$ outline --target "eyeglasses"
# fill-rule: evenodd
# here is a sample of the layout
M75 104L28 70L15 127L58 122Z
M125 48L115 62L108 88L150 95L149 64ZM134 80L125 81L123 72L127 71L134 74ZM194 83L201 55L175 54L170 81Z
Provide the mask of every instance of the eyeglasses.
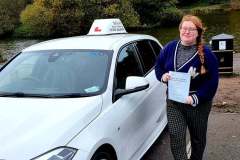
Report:
M192 33L198 29L194 28L191 28L183 27L180 29L184 32L187 32L188 31Z

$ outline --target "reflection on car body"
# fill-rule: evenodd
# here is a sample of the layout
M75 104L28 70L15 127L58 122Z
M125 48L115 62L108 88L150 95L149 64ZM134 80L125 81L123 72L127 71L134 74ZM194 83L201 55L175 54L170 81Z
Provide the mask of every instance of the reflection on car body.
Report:
M3 67L0 73L0 125L2 129L0 133L0 141L2 146L0 150L0 159L13 160L26 160L30 159L39 160L98 160L102 159L113 160L131 160L140 159L163 130L167 123L165 97L166 87L156 79L154 71L154 62L161 49L161 45L153 36L136 34L127 34L119 19L105 19L101 20L95 20L88 35L76 37L57 39L44 42L26 48Z

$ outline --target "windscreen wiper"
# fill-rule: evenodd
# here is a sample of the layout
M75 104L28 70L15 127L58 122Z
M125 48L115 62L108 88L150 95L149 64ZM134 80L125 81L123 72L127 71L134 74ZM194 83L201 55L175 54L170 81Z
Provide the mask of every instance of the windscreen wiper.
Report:
M0 97L25 97L25 93L21 92L0 92Z
M86 97L92 96L93 95L78 93L70 93L68 94L59 94L55 95L55 98L73 98Z
M62 94L35 94L20 92L0 92L0 97L31 97L46 98L73 98L86 97L91 96L93 95L85 94L78 93Z
M30 94L32 93L28 94L30 93L18 92L0 92L0 97L21 97L19 98L24 97L32 97L47 98L52 98L52 96L47 94Z

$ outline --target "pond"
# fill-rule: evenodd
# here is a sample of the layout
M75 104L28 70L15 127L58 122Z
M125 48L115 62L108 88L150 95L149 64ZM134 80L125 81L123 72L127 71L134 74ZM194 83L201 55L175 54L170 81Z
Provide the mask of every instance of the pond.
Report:
M200 17L203 21L206 28L206 32L204 33L204 37L205 43L209 43L209 42L213 36L223 33L232 35L235 37L234 40L234 50L238 53L240 53L240 11L230 11L232 12L213 14L215 15L202 16ZM179 37L178 28L179 27L171 27L167 28L163 28L153 29L146 31L142 31L142 33L144 33L152 35L159 39L162 44L166 44L169 40L175 39Z
M1 40L0 38L0 52L2 53L0 53L3 57L4 59L8 59L19 52L23 49L27 47L37 43L41 41L39 40L23 39L5 39Z
M235 37L234 40L234 48L235 52L240 53L240 11L230 11L232 12L224 13L220 13L201 17L207 28L207 29L204 35L205 43L208 43L211 39L211 37L215 36L215 35L223 33L232 35ZM3 40L0 40L0 51L7 59L20 51L24 48L31 45L41 41L41 40L18 39L16 39L7 39ZM152 35L159 39L159 40L163 45L167 43L169 41L178 38L178 27L170 27L166 28L156 28L148 30L142 31L137 32L137 33L141 33L148 34Z

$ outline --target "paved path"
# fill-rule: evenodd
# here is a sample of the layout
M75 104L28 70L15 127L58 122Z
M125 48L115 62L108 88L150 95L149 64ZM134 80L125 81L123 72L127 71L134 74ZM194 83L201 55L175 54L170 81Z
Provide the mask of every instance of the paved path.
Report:
M207 145L204 156L203 160L240 160L240 114L230 113L224 113L214 112L212 111L209 117L209 123L207 136L208 140L207 141ZM166 128L164 131L158 139L150 149L141 160L173 160L173 158L171 154L169 142L169 135Z
M234 54L233 57L233 72L236 73L240 74L240 53L236 54Z
M208 160L240 160L240 114L232 113L224 113L212 112L209 118L208 139L208 148L207 150Z

